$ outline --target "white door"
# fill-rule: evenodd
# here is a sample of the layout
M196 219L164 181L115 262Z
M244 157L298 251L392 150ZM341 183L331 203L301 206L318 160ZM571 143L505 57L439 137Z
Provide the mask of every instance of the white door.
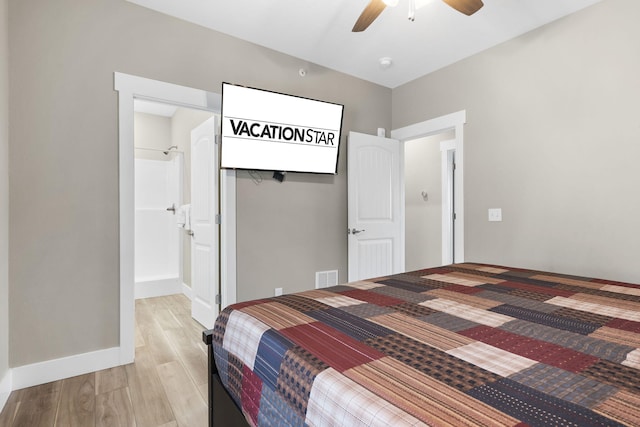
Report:
M349 281L361 280L401 272L403 268L403 252L401 204L400 165L400 143L396 140L358 133L350 132L348 143L348 247Z
M191 131L191 225L193 233L191 239L192 299L192 317L206 328L212 328L218 313L218 306L215 301L218 290L219 231L216 222L216 215L218 211L218 152L215 140L217 129L217 117L214 116Z

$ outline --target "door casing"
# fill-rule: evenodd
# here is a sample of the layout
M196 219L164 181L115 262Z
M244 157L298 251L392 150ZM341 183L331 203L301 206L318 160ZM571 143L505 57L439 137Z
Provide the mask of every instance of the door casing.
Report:
M433 135L452 130L455 134L453 139L446 148L447 151L455 150L454 193L453 205L455 209L455 223L453 232L454 236L454 248L453 252L443 247L443 264L454 262L459 263L464 262L464 125L466 121L466 110L460 111L400 128L391 131L391 138L401 141L400 171L401 187L400 195L401 199L400 206L400 214L402 219L401 230L402 247L404 248L405 224L405 197L404 190L405 186L404 173L404 142ZM445 253L454 253L454 259L445 259ZM443 242L445 242L444 234L445 230L443 229ZM443 228L446 223L443 218ZM404 252L402 262L404 267Z
M135 349L134 250L134 99L137 98L219 113L221 109L221 96L215 93L117 72L114 75L114 89L118 91L119 123L119 229L120 251L120 331L119 356L120 365L134 362ZM235 171L225 169L220 175L220 211L221 217L220 240L220 283L224 284L220 290L221 307L224 307L236 301L236 253L235 192L236 180Z

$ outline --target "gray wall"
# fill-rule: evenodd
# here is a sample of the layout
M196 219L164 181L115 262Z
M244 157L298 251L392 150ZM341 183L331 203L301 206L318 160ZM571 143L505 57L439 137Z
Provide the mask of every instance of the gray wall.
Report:
M640 127L638 103L640 98L640 29L637 19L640 14L640 3L636 0L607 0L482 53L395 89L393 93L393 128L464 109L468 112L465 130L465 240L466 260L505 264L639 282L638 258L640 254L640 167ZM487 208L503 208L503 223L487 222Z
M9 209L9 188L8 147L9 143L8 124L8 31L8 0L0 0L0 382L4 377L9 369L8 358L9 316L8 305L8 263L9 219L8 215Z
M10 366L18 366L119 345L118 176L117 95L113 88L113 71L117 71L219 93L222 80L345 104L344 130L374 133L377 127L391 128L391 90L316 66L310 66L306 79L297 74L302 61L181 21L120 0L58 0L9 0L10 72L10 161L12 177L10 184ZM291 174L282 185L267 179L258 187L242 176L238 184L238 283L241 300L271 294L275 285L288 291L312 287L314 271L337 267L346 278L346 184L343 149L338 177L321 177Z

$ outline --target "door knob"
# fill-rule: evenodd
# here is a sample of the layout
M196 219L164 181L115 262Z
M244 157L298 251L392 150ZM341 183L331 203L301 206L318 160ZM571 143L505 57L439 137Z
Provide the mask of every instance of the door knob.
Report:
M348 227L348 234L352 234L355 235L365 231L365 229L363 229L359 230L354 228L350 229Z

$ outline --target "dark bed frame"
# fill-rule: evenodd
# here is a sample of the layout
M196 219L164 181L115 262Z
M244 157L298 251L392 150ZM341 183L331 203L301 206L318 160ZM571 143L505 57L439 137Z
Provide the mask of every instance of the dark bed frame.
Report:
M209 427L245 427L249 426L243 415L241 410L224 387L221 382L215 362L213 351L213 330L204 330L202 336L203 340L208 348L208 404L209 410L208 414L209 422Z

